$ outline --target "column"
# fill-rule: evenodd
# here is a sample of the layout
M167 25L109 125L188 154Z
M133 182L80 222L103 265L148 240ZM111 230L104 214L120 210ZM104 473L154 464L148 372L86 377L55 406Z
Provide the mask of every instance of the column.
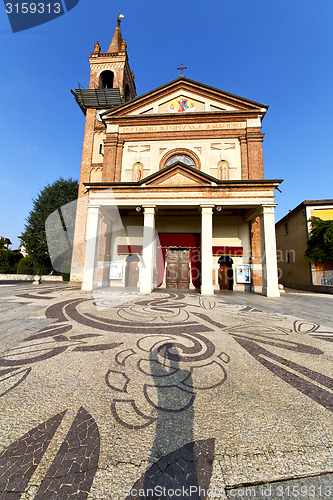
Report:
M97 263L99 247L99 238L101 219L100 210L99 206L88 206L87 212L86 233L86 244L84 266L82 288L82 290L90 291L96 288L97 284L96 280L97 276Z
M214 295L214 289L212 279L213 266L212 265L212 237L213 233L212 228L212 212L214 205L201 205L201 295Z
M122 166L123 154L124 144L125 142L122 138L118 140L116 157L115 172L115 182L120 182L121 180L121 174Z
M263 275L263 288L262 293L268 297L280 297L280 292L278 286L278 274L277 263L276 248L274 206L262 206L262 213L260 216L261 242L262 265Z
M156 244L155 237L155 205L151 205L147 206L143 206L144 210L143 244L142 263L140 282L140 293L151 293L154 287L155 245Z
M249 221L250 227L251 258L252 284L253 291L261 293L263 284L262 279L262 270L261 247L261 240L260 219L260 215Z
M241 178L244 179L249 179L248 163L248 159L247 142L245 135L239 137L240 146L241 152Z
M247 138L248 156L248 165L249 179L264 179L263 162L263 156L262 145L264 134L261 135L260 128L256 128L258 129L250 130L248 128L246 138Z

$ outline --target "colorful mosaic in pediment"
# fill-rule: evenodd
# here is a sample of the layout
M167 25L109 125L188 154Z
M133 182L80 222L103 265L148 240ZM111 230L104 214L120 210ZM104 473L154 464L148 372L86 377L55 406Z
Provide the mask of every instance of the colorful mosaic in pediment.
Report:
M205 111L205 104L202 102L181 95L181 96L168 101L160 105L158 112L161 113L177 113L192 112Z

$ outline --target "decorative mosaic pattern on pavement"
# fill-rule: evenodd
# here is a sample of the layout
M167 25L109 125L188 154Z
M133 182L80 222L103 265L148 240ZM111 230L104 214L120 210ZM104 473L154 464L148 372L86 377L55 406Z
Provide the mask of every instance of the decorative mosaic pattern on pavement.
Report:
M332 350L333 329L305 319L260 309L260 304L247 305L230 303L227 294L206 298L197 294L163 291L144 296L130 291L99 290L92 294L82 292L74 286L14 286L4 299L10 326L15 308L19 303L17 331L3 337L0 359L0 401L5 417L0 419L1 452L0 459L0 498L61 498L122 499L139 498L138 490L164 486L168 490L193 486L190 498L227 498L228 490L241 484L331 472L333 468L332 411L333 407ZM171 495L159 497L156 492L146 498L177 498Z

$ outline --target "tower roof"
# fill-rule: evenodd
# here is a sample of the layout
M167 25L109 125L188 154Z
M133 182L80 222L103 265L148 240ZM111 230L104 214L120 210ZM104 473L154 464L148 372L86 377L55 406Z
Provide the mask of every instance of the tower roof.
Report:
M117 26L114 32L112 40L108 50L108 53L113 53L117 52L122 49L121 48L122 40L122 36L120 27L121 21L121 15L119 15L117 19Z

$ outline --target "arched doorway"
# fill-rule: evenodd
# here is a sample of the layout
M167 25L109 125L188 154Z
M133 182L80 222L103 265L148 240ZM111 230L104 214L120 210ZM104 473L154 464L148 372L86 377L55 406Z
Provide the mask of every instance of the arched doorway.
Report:
M125 286L131 288L137 288L138 284L139 276L139 264L140 260L139 256L135 254L131 254L126 258L125 281Z
M218 262L219 266L218 273L218 282L220 290L233 290L233 270L232 268L233 260L231 257L222 255L224 256L219 257Z

